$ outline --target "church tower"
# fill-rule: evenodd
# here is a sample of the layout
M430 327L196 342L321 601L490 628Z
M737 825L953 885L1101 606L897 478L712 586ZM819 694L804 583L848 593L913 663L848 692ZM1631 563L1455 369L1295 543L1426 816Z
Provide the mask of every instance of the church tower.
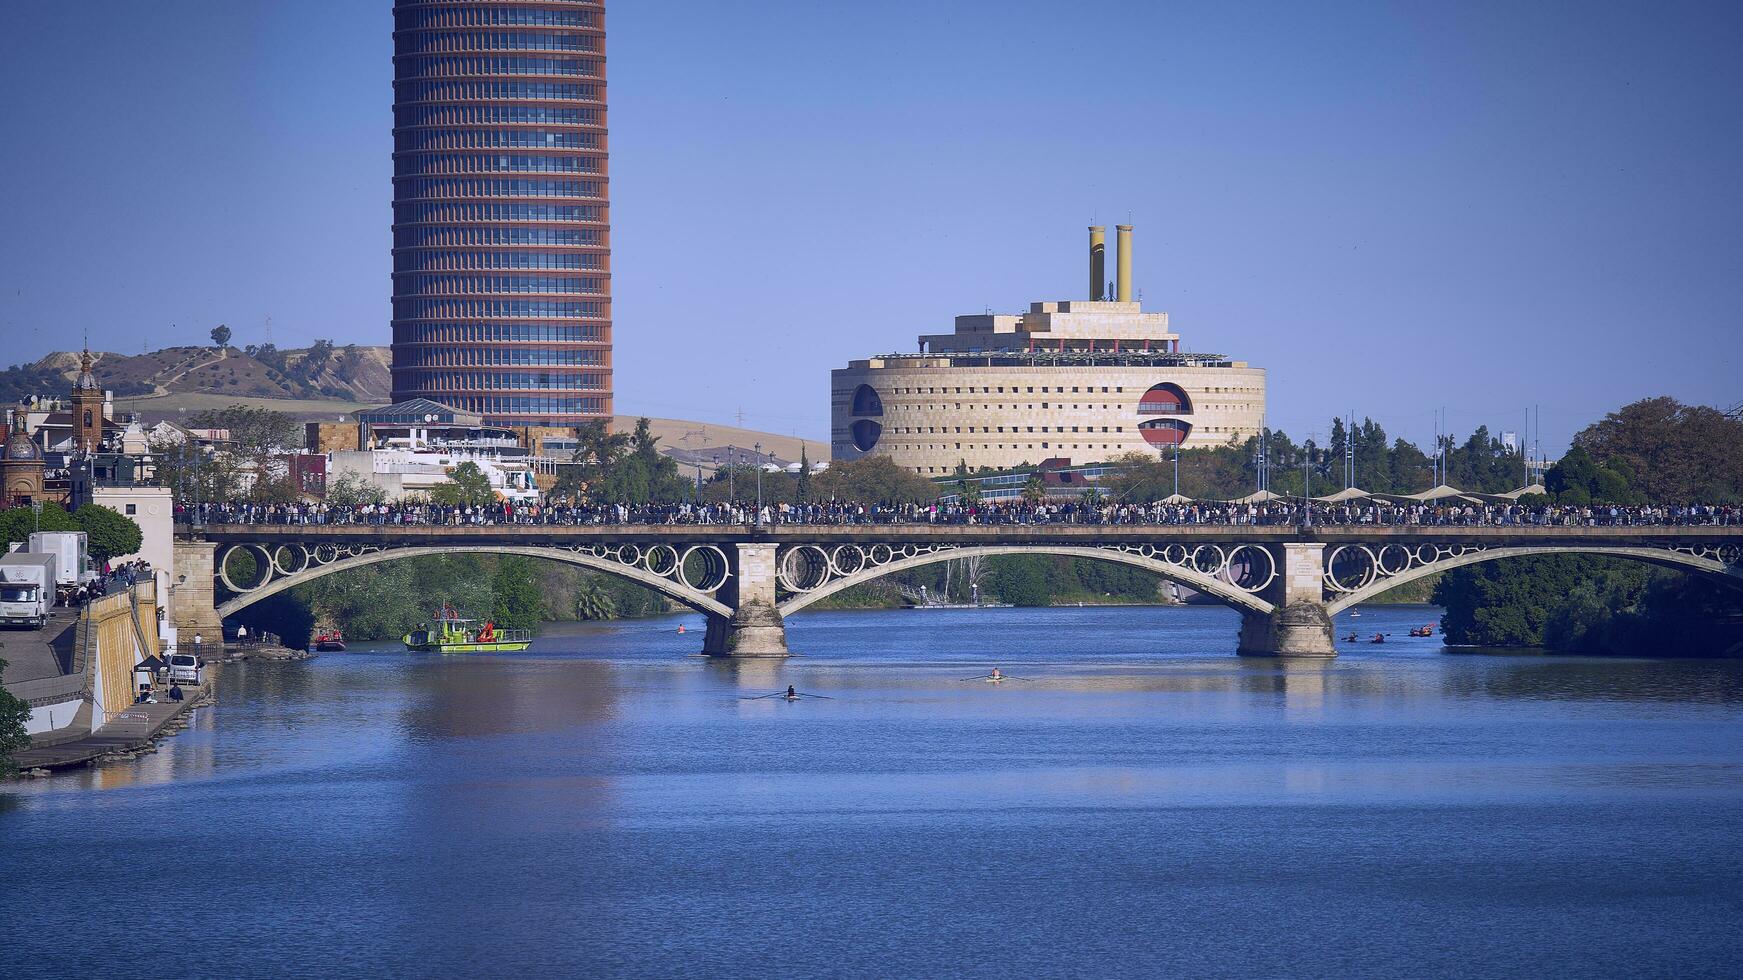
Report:
M99 450L103 440L105 393L91 372L94 361L88 347L82 354L81 370L76 380L72 394L73 409L72 422L75 450L82 454L92 454Z

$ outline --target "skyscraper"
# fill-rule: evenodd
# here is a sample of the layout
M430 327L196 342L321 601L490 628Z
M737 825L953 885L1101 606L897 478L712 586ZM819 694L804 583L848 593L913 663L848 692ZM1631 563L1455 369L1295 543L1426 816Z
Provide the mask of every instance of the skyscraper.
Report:
M564 426L612 414L610 272L604 0L395 0L393 388L395 402L420 397L484 416L489 424Z

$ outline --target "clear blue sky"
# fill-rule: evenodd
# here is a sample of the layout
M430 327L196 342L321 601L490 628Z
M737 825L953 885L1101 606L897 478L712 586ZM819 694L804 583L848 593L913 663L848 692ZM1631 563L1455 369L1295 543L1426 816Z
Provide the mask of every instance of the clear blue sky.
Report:
M619 411L731 422L826 438L829 368L946 330L953 315L1081 294L1085 224L1135 220L1136 279L1148 307L1169 310L1189 349L1222 352L1270 369L1271 419L1298 435L1350 409L1425 441L1441 405L1454 429L1519 427L1525 406L1541 403L1546 450L1607 409L1652 393L1726 406L1738 400L1743 287L1743 5L1735 2L1239 2L932 0L854 4L793 0L614 0L609 13ZM267 316L277 343L389 341L391 18L388 0L183 0L40 3L9 0L0 37L0 325L6 364L73 346L88 328L93 346L123 351L201 341L222 320L243 344L261 341Z

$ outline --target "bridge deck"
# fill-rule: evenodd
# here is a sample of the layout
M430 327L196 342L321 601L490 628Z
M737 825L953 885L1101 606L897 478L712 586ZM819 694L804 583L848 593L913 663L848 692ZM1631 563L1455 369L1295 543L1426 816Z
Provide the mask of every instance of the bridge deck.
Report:
M1649 543L1743 543L1743 526L1682 525L1605 527L1381 526L1316 526L1312 528L1240 525L928 525L906 524L745 526L737 525L609 525L587 526L529 525L435 526L282 525L240 524L177 529L177 538L221 543L374 545L385 546L459 544L563 547L594 544L867 543L963 544L1022 543L1073 544L1240 542L1254 544L1298 542L1548 546L1586 544L1620 546Z

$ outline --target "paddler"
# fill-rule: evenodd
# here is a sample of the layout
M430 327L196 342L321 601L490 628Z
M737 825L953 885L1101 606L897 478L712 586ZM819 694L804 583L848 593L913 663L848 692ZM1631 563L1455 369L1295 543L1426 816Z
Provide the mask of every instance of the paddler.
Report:
M996 681L1002 680L1003 676L1000 668L994 666L988 679Z
M799 697L794 686L790 685L788 686L785 697L791 700L795 700Z

